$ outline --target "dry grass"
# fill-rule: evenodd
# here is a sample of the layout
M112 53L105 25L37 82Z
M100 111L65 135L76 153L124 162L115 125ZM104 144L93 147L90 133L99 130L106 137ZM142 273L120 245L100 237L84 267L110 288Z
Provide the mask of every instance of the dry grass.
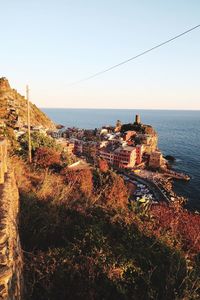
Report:
M22 191L26 192L31 191L32 187L32 184L30 176L30 171L24 161L17 156L13 156L12 158L11 156L11 162L14 168L15 175L17 184L20 191Z
M67 201L71 188L70 186L65 184L62 176L46 172L43 178L40 183L37 187L36 189L36 193L39 199L47 201L50 200L54 200L52 201L57 202L62 203L64 200Z

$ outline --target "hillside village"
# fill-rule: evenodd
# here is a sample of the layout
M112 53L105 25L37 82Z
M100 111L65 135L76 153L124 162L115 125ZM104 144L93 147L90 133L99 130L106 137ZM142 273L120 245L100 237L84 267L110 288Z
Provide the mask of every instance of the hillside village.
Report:
M115 127L109 126L104 126L100 129L88 130L73 128L63 128L57 131L48 131L48 134L57 139L58 142L64 145L68 153L73 153L79 156L84 156L93 158L95 161L95 157L100 157L108 162L112 166L122 168L133 168L138 166L142 167L147 166L154 169L158 169L165 166L165 161L162 156L162 154L159 150L157 145L158 137L154 129L149 125L144 125L140 122L140 118L137 114L133 123L134 124L126 124L122 125L120 121L118 120Z

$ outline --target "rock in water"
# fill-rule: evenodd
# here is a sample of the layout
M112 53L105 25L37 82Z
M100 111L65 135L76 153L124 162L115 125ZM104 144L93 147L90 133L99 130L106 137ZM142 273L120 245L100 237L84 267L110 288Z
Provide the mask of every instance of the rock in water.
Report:
M171 162L175 162L175 160L176 160L174 156L170 155L167 155L163 157L165 158L165 159Z

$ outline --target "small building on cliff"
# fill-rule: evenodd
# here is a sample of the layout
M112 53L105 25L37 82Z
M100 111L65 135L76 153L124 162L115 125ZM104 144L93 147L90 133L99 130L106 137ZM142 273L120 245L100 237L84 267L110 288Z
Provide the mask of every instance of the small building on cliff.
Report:
M158 150L155 151L150 154L149 163L149 167L155 169L160 169L158 168L162 167L163 163L163 158L162 153Z

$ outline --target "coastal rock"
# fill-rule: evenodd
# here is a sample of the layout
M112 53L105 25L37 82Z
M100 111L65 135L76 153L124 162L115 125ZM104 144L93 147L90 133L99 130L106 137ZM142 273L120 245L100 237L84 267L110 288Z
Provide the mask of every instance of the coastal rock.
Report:
M171 162L175 162L176 160L174 156L170 155L168 155L164 156L165 159Z

